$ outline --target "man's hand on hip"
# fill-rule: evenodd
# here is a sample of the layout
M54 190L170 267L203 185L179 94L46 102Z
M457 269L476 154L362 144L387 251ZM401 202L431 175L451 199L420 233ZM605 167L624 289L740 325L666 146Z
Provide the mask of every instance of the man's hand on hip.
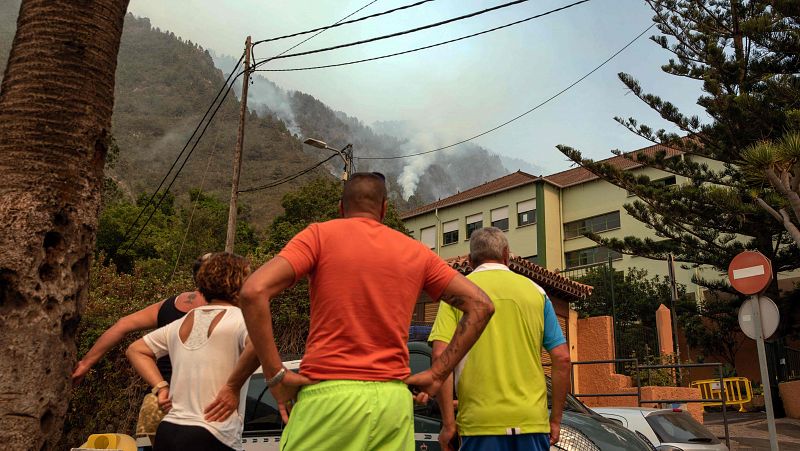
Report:
M300 374L291 371L287 371L281 382L270 388L270 391L275 398L278 404L282 419L284 423L288 423L290 413L296 401L298 392L303 386L315 384L316 382Z
M431 370L430 369L407 377L404 381L404 383L411 387L414 394L415 402L422 404L427 403L428 399L436 395L443 381L435 378Z
M445 424L443 422L438 441L442 451L457 451L457 448L453 448L451 445L456 435L457 429L455 424Z

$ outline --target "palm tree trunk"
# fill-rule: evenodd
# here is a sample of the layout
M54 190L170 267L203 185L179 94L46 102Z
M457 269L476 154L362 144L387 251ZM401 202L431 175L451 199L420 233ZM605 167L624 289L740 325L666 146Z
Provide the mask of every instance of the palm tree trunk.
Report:
M60 435L70 393L69 375L75 360L75 334L87 293L89 268L95 237L101 185L112 113L117 56L128 0L23 0L16 31L0 93L0 345L0 442L4 449L31 450L53 449Z

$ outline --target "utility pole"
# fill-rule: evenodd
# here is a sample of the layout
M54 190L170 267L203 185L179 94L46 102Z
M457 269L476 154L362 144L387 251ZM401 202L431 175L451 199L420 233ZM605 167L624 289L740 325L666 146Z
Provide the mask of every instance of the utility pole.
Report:
M353 148L352 144L347 144L347 145L342 152L344 156L345 164L345 172L346 176L345 180L349 180L354 172L354 167Z
M241 161L247 112L247 100L250 75L251 36L247 36L245 45L244 71L242 81L242 90L240 102L240 113L238 129L238 135L235 149L233 167L233 174L226 238L225 251L233 253L234 249L237 214L238 191L241 168Z

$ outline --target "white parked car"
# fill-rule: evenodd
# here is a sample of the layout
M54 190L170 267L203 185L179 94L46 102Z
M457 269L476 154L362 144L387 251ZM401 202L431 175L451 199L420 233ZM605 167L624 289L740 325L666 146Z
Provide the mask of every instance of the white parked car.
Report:
M594 411L607 418L621 422L623 426L646 437L660 451L728 451L728 448L715 435L686 412L676 409L664 409L625 407L617 407L615 408L593 408Z

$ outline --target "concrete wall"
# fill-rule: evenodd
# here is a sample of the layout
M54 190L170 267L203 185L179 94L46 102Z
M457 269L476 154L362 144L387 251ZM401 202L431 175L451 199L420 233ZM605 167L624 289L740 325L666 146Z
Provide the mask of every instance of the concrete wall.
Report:
M617 393L634 395L638 391L630 377L615 373L614 363L604 364L574 365L573 393L584 394ZM604 316L577 320L577 343L570 344L577 347L578 361L603 360L615 359L611 318ZM658 387L646 386L641 388L641 399L701 399L700 389L682 387ZM580 397L581 401L591 407L638 407L637 396L611 396L609 397ZM697 420L702 423L702 415L703 409L701 403L691 403L686 405L687 411ZM645 404L641 407L660 407L655 404Z
M779 391L783 404L787 416L791 418L800 419L800 380L781 383L779 385Z

